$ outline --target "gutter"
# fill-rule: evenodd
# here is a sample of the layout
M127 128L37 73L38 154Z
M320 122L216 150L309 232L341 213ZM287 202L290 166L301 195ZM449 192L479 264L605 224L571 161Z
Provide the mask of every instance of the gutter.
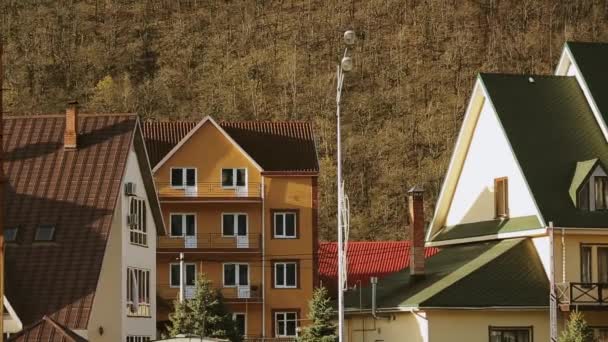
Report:
M446 310L486 311L544 311L549 309L549 306L500 306L478 307L443 307L439 306L433 307L426 307L410 306L408 307L393 307L376 309L376 313L413 313L423 311ZM358 315L371 314L373 309L367 309L363 310L353 309L349 310L347 309L345 313L352 315Z

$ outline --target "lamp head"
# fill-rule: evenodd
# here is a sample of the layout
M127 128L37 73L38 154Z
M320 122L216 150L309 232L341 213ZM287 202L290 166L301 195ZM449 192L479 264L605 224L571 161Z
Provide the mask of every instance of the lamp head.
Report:
M351 57L344 57L341 62L341 68L344 72L348 72L352 70L353 66L353 62Z
M344 42L347 46L351 46L355 43L356 39L356 35L354 31L352 30L346 30L344 34Z

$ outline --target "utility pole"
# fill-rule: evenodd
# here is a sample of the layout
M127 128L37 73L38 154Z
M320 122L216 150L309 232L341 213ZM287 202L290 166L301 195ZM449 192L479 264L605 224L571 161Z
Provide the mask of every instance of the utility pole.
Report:
M344 292L347 286L346 275L346 250L347 240L348 220L347 199L344 192L344 185L342 177L342 162L341 139L340 106L345 72L352 70L352 60L348 55L348 46L354 45L355 39L355 32L349 30L344 33L344 41L347 46L340 64L337 67L337 84L336 107L337 143L337 177L338 205L337 223L338 233L338 314L338 324L339 342L344 342Z

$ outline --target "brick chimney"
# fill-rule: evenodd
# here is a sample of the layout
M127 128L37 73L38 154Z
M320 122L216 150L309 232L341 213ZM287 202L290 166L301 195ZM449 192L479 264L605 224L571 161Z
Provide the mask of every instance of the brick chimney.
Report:
M64 139L64 149L77 149L77 141L78 119L78 101L70 101L66 110L65 126Z
M423 196L424 190L419 186L415 186L408 191L408 206L410 229L410 271L411 275L420 276L424 276L425 269L424 248L425 236L424 203Z

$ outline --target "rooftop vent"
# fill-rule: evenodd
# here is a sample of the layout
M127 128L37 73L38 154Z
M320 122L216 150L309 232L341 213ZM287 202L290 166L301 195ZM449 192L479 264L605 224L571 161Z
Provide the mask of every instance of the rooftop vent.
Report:
M535 81L533 77L529 77L528 79L529 83L535 83Z

